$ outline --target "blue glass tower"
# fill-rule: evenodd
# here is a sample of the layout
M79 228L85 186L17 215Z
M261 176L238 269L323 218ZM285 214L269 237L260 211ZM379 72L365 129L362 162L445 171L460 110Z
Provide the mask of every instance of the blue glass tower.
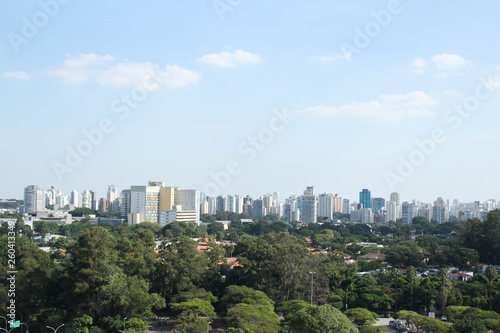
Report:
M360 204L361 204L363 208L371 208L371 192L367 189L363 189L360 193Z

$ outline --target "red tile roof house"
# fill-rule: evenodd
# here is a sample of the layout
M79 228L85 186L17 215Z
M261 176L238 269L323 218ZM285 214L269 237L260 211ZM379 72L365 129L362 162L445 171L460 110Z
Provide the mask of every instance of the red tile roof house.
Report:
M384 256L386 255L379 252L375 252L377 253L369 253L359 257L358 259L361 259L369 261L374 260L384 260L386 256Z
M456 281L467 281L473 278L473 275L472 275L466 273L461 272L457 273L452 273L448 274L448 277Z

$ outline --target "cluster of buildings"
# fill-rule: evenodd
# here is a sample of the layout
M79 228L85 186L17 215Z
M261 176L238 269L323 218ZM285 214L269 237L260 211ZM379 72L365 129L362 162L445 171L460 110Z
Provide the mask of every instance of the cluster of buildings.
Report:
M24 190L24 204L19 209L20 213L47 214L47 206L55 211L63 209L70 210L79 207L86 207L102 212L112 211L119 212L122 220L131 223L149 222L158 223L163 226L175 221L200 223L200 214L214 214L218 211L226 211L240 214L247 213L253 217L270 215L274 215L288 222L297 221L304 223L316 223L324 220L337 222L339 217L348 218L350 222L363 223L373 223L395 221L410 223L414 217L421 216L430 221L444 223L453 217L457 220L466 220L472 218L484 219L489 211L500 208L500 203L493 199L481 202L460 203L457 199L452 202L438 197L433 203L424 203L416 200L401 202L400 194L396 192L390 194L389 201L381 197L372 197L369 189L363 189L359 194L359 202L353 202L336 194L329 193L315 194L313 186L307 187L301 195L293 195L281 202L278 192L271 193L255 198L249 196L231 195L208 196L194 189L183 189L178 187L166 186L164 182L149 181L147 185L135 186L122 190L119 195L115 185L109 185L106 198L98 198L96 192L89 190L81 192L74 190L68 197L53 186L48 190L36 185L27 186Z
M81 193L75 190L71 192L71 196L67 196L54 187L46 191L41 187L33 184L24 189L24 204L18 208L21 214L36 214L37 218L41 215L51 214L52 215L70 211L76 208L88 208L102 212L114 211L120 212L121 218L116 220L132 223L149 222L165 225L175 221L181 221L199 223L200 219L199 191L165 186L164 182L149 181L147 186L132 186L128 189L122 190L120 194L114 185L109 185L106 198L98 198L96 192L87 189ZM116 222L111 218L105 222Z

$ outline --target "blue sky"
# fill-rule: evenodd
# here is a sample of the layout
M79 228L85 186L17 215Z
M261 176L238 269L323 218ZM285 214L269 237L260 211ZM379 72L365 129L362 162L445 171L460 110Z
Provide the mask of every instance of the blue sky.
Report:
M4 1L0 3L0 84L1 92L2 185L0 197L22 197L22 189L29 184L56 186L68 195L71 190L95 189L103 197L108 184L115 184L120 190L152 180L163 180L169 185L206 190L212 194L248 194L255 196L278 190L283 198L314 184L316 193L332 192L357 201L360 189L369 188L374 196L388 197L392 191L399 191L403 200L419 199L428 203L439 196L463 201L499 199L500 179L495 175L500 168L498 153L499 131L500 76L498 2L442 1L281 1L213 0L189 2L155 1L146 2L45 0L37 1Z

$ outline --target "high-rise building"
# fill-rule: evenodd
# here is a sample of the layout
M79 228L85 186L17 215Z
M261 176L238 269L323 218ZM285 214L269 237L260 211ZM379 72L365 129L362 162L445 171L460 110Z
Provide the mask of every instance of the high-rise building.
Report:
M92 206L92 199L91 194L89 190L85 190L82 194L82 207L85 208L91 208Z
M273 198L273 206L278 207L280 203L279 197L279 193L277 192L273 192L272 196Z
M208 203L208 209L209 213L207 214L215 215L217 211L217 202L216 198L212 197L206 197L206 199Z
M386 222L392 221L395 222L398 218L398 206L397 202L393 201L388 201L387 204L386 211L387 209L386 218Z
M228 209L227 200L228 199L223 196L224 195L220 195L216 197L216 211L227 211Z
M314 196L313 186L305 188L304 195L301 196L299 201L300 207L300 213L302 222L307 223L317 223L317 202L315 194Z
M99 210L100 212L104 212L108 211L108 206L109 202L108 200L104 198L100 198L99 203Z
M36 185L29 185L24 190L24 196L23 213L35 213L40 210L44 210L45 208L46 196L44 188Z
M94 191L90 191L91 203L91 209L96 210L98 209L98 202L97 193Z
M235 196L233 195L227 195L227 201L228 211L230 212L234 212L236 211L235 202Z
M82 196L78 191L74 190L71 192L70 203L71 204L75 206L73 207L79 208L77 207L82 207Z
M343 198L338 195L339 194L335 194L333 198L334 200L334 205L333 210L334 212L338 212L343 213Z
M252 204L253 202L253 198L251 196L247 195L243 198L243 204Z
M374 223L374 216L371 209L369 208L364 208L361 210L362 214L361 222L364 223Z
M305 189L303 194L306 195L314 195L314 187L312 186L308 186L310 187L306 187L306 191Z
M263 200L259 199L255 199L257 200L253 200L252 205L252 211L251 215L254 216L264 216L265 214L265 209L263 204Z
M176 188L174 187L160 187L159 202L159 210L161 211L165 210L165 211L174 209L174 207L176 204Z
M45 206L51 206L56 204L56 198L59 192L57 188L53 186L51 186L51 188L46 191L45 196L46 194L45 202Z
M449 218L449 212L447 208L444 200L440 197L434 202L433 209L432 218L440 224L443 223L447 222Z
M344 198L343 201L342 213L345 214L350 214L350 200Z
M381 198L373 198L372 200L373 212L375 213L379 213L383 210L385 210L385 199Z
M131 194L130 214L140 214L140 218L141 222L146 222L159 223L159 206L160 186L131 186Z
M390 195L390 201L396 202L398 205L400 202L400 194L397 192L392 192Z
M68 205L69 203L69 198L60 191L59 190L56 195L55 205L57 205L60 207L64 207Z
M108 185L107 198L108 202L112 202L116 199L118 198L118 192L115 186L116 185Z
M283 217L285 221L285 222L290 223L292 220L292 208L290 203L286 203L284 206L284 212Z
M209 214L208 203L208 202L205 197L205 200L204 201L200 203L200 214Z
M369 190L367 189L363 189L360 193L360 203L362 206L362 208L371 208L371 194Z
M414 217L416 217L418 213L418 207L413 203L409 203L405 201L402 205L402 222L405 223L411 224Z
M235 195L235 205L234 203L235 208L235 212L238 214L244 213L243 212L243 198L239 195Z
M390 195L390 201L396 202L397 210L397 215L396 217L397 219L402 218L402 207L400 199L400 194L397 192L392 192ZM396 221L395 219L394 221Z
M351 210L350 213L350 222L356 223L358 222L362 222L363 216L363 211L361 208L360 210L356 209L357 210Z
M274 204L272 195L268 194L263 196L262 196L261 200L263 201L264 213L266 215L270 214L272 210L272 207L274 207L273 202Z
M185 212L191 212L188 218L192 218L192 212L194 212L195 222L198 225L200 221L200 211L199 198L199 194L198 190L190 189L184 189L176 188L175 195L175 204L178 208L180 205L180 211ZM176 210L179 211L179 209Z
M128 219L128 214L132 213L131 212L130 210L131 200L131 191L130 189L126 189L121 191L121 217L124 219Z
M329 219L330 221L333 217L334 207L334 198L332 194L330 193L326 193L322 194L318 194L318 204L317 213L318 217L325 217Z
M432 206L428 204L422 204L418 209L418 215L416 216L421 216L425 218L429 221L433 220L432 219Z

